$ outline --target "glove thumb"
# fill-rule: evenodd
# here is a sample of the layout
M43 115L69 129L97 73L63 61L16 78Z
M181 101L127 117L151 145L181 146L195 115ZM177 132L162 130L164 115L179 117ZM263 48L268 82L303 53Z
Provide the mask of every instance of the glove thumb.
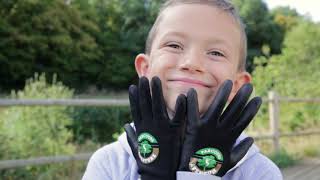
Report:
M138 147L139 147L138 145L137 136L134 130L131 125L127 123L128 124L125 124L124 128L127 136L127 140L133 154L135 158L135 159L139 159L138 154Z
M246 138L240 142L237 146L233 148L231 153L230 156L230 166L231 164L230 170L233 167L245 156L249 149L252 145L254 141L252 137L248 137Z

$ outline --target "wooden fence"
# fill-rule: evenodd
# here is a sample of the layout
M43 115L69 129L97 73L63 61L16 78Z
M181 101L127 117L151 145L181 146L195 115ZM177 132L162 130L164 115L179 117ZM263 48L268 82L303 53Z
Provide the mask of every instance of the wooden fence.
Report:
M274 151L278 151L280 148L279 141L280 137L301 136L317 134L320 134L320 130L318 131L301 132L287 133L280 133L279 126L279 122L280 102L313 103L320 103L320 98L304 99L306 98L290 98L282 97L278 96L276 92L270 92L268 98L265 98L263 102L268 103L269 107L270 133L265 135L253 136L253 138L257 140L262 139L272 139ZM39 106L37 105L46 106L128 106L129 104L128 99L106 99L102 100L90 99L64 99L56 100L58 99L35 100L28 99L22 100L18 100L0 99L0 106L6 107L15 106ZM69 155L53 156L39 157L26 159L10 160L4 160L0 161L0 170L5 169L17 168L27 166L31 166L67 162L71 161L71 162L83 160L87 161L93 153L80 153L82 154Z

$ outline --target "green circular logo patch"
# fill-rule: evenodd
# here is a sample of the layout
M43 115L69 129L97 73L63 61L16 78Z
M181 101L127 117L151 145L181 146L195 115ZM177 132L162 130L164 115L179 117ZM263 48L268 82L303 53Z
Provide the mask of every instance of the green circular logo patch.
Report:
M193 172L199 173L202 174L208 174L213 175L217 173L220 169L222 166L223 160L223 156L221 152L218 149L214 148L205 148L198 150L191 158L189 164L189 169Z
M153 162L158 157L159 153L159 145L155 137L148 133L144 132L139 135L138 140L139 148L138 146L139 151L139 155L140 159L144 164L148 164Z

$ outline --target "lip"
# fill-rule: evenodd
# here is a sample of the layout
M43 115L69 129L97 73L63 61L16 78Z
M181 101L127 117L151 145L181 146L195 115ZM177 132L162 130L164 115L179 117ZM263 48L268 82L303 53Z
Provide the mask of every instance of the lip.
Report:
M186 78L172 78L174 79L170 79L169 82L175 82L184 84L188 84L198 86L209 88L211 87L210 85L202 81L194 79Z

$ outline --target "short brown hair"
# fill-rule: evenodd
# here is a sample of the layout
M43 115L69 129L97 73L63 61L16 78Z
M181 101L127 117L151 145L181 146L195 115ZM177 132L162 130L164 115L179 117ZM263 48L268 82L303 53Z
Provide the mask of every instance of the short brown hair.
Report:
M240 58L238 68L239 71L245 71L246 67L247 47L247 37L245 31L245 26L242 21L237 10L231 2L227 0L167 0L161 7L156 20L149 32L146 43L145 48L145 53L150 55L153 42L157 33L159 23L160 23L163 17L162 14L167 8L182 4L203 4L216 7L217 8L226 12L232 16L238 25L241 32L241 39L242 45L240 48Z

